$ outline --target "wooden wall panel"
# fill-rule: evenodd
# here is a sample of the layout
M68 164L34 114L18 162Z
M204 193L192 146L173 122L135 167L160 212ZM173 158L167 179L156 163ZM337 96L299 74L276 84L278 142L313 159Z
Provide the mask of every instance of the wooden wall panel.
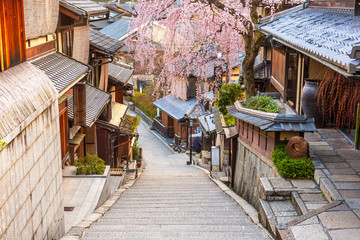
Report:
M272 74L271 78L271 82L274 86L283 96L284 98L285 92L284 90L286 86L285 80L286 82L286 71L285 73L286 67L286 55L275 49L273 49L272 52L272 67L271 74Z
M24 23L23 4L23 0L2 0L0 3L0 71L4 71L9 68L17 65L26 60L26 51L25 32Z

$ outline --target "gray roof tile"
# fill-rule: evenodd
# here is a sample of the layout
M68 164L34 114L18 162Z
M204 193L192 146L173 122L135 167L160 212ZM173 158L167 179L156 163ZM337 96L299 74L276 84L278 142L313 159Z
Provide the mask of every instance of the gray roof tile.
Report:
M128 33L129 26L131 21L130 19L129 19L122 18L118 20L102 29L100 32L105 34L116 39L119 39Z
M134 70L131 70L115 64L110 63L109 66L108 74L110 79L122 85L132 85L132 80L131 83L129 81L133 74Z
M100 5L89 0L65 0L68 2L82 9L87 12L90 16L92 16L100 14L106 14L110 11L108 9Z
M97 88L90 85L86 84L86 127L91 127L103 111L106 106L111 99L111 95ZM71 94L68 99L68 113L69 119L74 119L73 106L73 95Z
M185 101L181 99L173 97L172 95L168 95L168 96L162 98L154 102L153 104L160 109L176 120L179 120L183 118L189 117L193 119L195 119L200 116L204 114L205 112L204 106L201 103L199 107L195 98Z
M66 0L60 0L59 3L59 5L77 14L77 15L84 16L89 14L84 10L85 9L80 8L77 6L71 3L70 1Z
M303 115L289 114L278 114L274 120L263 119L257 116L253 116L245 113L239 112L234 105L227 107L229 115L241 120L259 127L262 131L287 131L292 132L290 131L305 132L312 132L317 130L314 124L314 118L307 118Z
M50 78L54 85L57 91L60 93L65 89L73 84L75 84L74 80L82 80L78 78L80 77L88 72L89 70L88 66L84 65L84 64L62 54L58 53L52 53L45 56L30 62L34 65L41 70L45 72L46 75Z
M122 43L124 42L118 41L118 40L106 35L106 34L100 32L90 28L90 44L96 48L110 54L114 54L115 53L126 44Z
M360 44L360 17L354 16L354 12L350 10L307 8L306 9L297 11L260 26L262 31L267 34L272 34L274 38L295 49L302 51L311 57L313 56L345 70L350 73L355 73L357 68L360 64L359 60L351 59L349 55L353 47Z

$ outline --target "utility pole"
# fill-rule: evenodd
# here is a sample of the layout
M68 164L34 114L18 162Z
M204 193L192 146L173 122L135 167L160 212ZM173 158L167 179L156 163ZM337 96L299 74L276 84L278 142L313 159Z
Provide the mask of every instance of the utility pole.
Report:
M193 120L191 119L189 120L190 132L190 165L191 165L193 164L192 159L192 134Z

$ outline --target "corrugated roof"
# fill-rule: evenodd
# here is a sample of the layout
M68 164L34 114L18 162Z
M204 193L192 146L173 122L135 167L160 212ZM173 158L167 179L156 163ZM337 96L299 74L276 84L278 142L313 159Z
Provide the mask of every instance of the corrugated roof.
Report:
M353 74L360 70L360 60L350 59L350 55L354 46L360 45L360 17L354 16L354 12L350 10L307 8L287 15L261 26L261 31L267 34L272 34L274 39L299 51L309 56L329 63L343 69L349 73Z
M56 100L58 95L49 77L44 72L27 62L25 62L0 73L0 136L4 141L9 142L13 140L27 125L22 125L26 119L27 120L25 124L30 124L32 120L28 118L35 118L39 115ZM39 114L33 114L38 110Z
M244 111L240 112L234 105L227 107L229 115L246 122L259 127L262 131L285 131L312 132L317 130L315 126L313 118L307 118L303 115L289 114L277 114L272 120L266 117L261 119L261 114L257 114L256 116L252 115L250 111L247 113Z
M90 85L86 84L86 127L91 127L103 111L107 104L111 99L111 95L105 92ZM74 119L73 106L73 94L71 94L68 99L68 113L69 119Z
M45 56L30 62L44 72L50 78L54 85L57 91L62 95L66 91L80 80L82 76L88 73L89 68L84 64L62 54L58 53L52 53Z
M130 19L122 18L103 28L100 32L105 34L116 39L119 39L128 33L129 26L131 21Z
M100 50L110 54L114 54L115 53L121 48L125 45L123 42L116 40L118 39L113 38L91 28L90 29L90 44L94 47Z
M108 9L100 5L89 0L65 0L68 2L82 9L87 12L90 16L92 16L100 14L106 14L110 11Z
M118 103L116 102L111 101L112 117L109 123L115 126L119 127L121 122L125 115L127 111L128 107L127 105Z
M131 70L115 64L111 63L110 62L108 69L108 74L110 79L122 85L126 85L129 81L133 74L134 70L132 68ZM132 86L132 82L128 84Z
M184 101L181 99L173 97L172 95L168 95L168 96L162 98L154 102L153 104L160 109L176 120L179 120L183 118L189 117L193 119L195 119L199 116L203 115L206 112L203 105L198 106L197 101L198 100L194 98L186 101Z
M80 8L77 6L73 4L70 1L66 0L60 0L58 4L66 9L70 10L72 12L76 13L77 15L84 16L88 15L86 11L84 9Z

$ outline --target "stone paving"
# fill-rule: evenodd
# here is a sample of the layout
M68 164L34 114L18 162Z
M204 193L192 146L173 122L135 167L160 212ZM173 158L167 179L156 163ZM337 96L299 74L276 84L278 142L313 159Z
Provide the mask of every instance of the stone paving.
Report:
M332 239L359 239L360 229L360 151L353 149L353 145L347 140L341 132L336 129L319 129L318 133L307 134L306 137L310 144L311 152L319 162L317 169L322 171L332 182L336 191L340 194L338 200L342 201L341 205L320 214L318 217L325 230Z
M99 222L95 222L85 233L84 239L88 240L93 239L258 239L270 239L265 231L249 219L241 207L211 180L205 172L195 167L185 165L188 158L185 154L174 154L155 137L141 124L139 128L140 132L139 142L143 149L143 156L146 163L146 168L144 172L134 185L122 194L117 202L101 217Z
M354 150L352 144L346 139L342 133L335 129L319 129L317 133L306 133L305 138L309 141L310 147L310 154L315 166L315 178L313 181L307 180L287 180L280 178L261 178L260 191L260 213L261 221L270 231L275 236L280 239L288 239L305 240L312 239L316 240L321 239L332 239L336 240L347 239L360 239L360 171L359 167L360 161L360 151Z

